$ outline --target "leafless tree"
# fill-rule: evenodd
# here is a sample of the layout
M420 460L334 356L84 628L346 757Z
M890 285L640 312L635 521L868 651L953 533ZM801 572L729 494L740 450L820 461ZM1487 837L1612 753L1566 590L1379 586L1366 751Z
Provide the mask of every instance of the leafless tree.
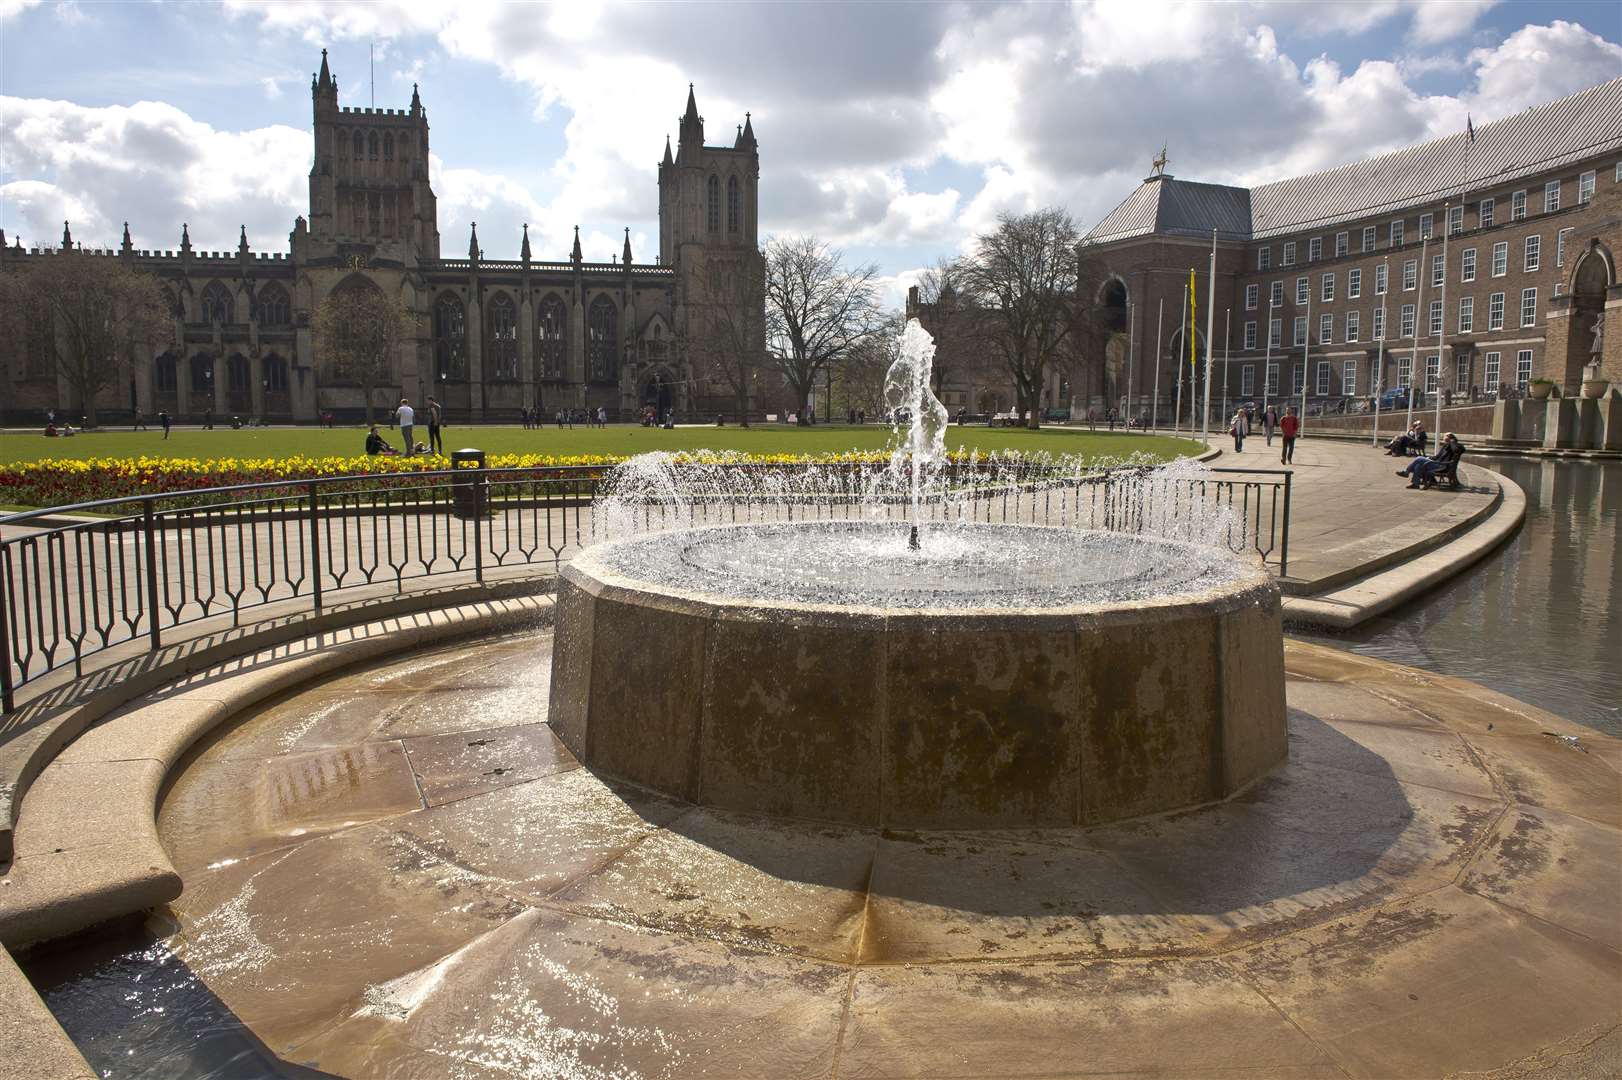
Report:
M12 310L28 312L45 324L39 329L48 342L54 333L54 351L59 371L79 397L87 428L97 426L97 395L119 381L120 371L126 369L136 345L151 342L170 330L171 319L161 287L153 276L136 270L118 258L69 250L53 256L30 259L28 264L0 276L0 303Z
M964 264L960 259L941 258L935 265L924 270L918 280L918 318L934 339L936 347L933 365L934 389L939 395L948 379L953 378L961 385L977 385L999 381L1006 370L991 350L987 334L993 327L990 312L979 304L967 285Z
M1039 426L1042 387L1052 366L1065 361L1079 325L1076 310L1078 228L1069 214L1057 207L1020 215L1003 213L995 230L978 238L972 253L961 262L959 287L991 315L985 322L987 346L1006 368L1014 384L1017 410L1029 416L1029 427Z
M748 427L751 394L757 389L758 377L766 358L764 339L765 306L764 253L739 265L729 264L713 268L718 278L713 288L701 274L695 296L690 297L683 343L696 377L711 384L724 386L733 398L741 425ZM735 274L740 280L729 280Z
M884 392L886 374L900 354L900 336L905 323L905 316L899 312L891 312L877 331L852 347L833 369L833 380L836 399L843 401L847 412L860 410L868 417L883 417L887 408Z
M375 388L392 381L393 364L402 343L414 333L413 314L403 305L387 296L375 286L366 283L343 286L333 291L318 305L311 321L314 352L319 360L330 365L335 377L358 383L364 390L367 426L373 424Z
M808 403L819 376L832 365L837 364L881 328L885 318L878 301L875 264L846 268L843 253L812 236L775 238L768 243L765 256L766 336L769 361L795 396L800 424L806 424Z

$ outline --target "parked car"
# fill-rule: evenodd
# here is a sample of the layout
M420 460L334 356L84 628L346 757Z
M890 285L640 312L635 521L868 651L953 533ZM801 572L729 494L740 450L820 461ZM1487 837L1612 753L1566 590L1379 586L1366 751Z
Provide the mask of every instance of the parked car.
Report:
M1407 407L1409 403L1409 389L1405 387L1393 387L1382 393L1380 401L1380 409L1384 411ZM1422 392L1415 392L1414 404L1417 409L1422 403Z

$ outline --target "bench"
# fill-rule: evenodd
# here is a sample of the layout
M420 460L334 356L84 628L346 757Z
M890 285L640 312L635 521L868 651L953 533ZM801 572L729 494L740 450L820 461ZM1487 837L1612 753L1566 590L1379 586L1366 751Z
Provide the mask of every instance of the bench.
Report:
M1448 462L1426 479L1426 486L1436 486L1442 481L1447 481L1450 490L1460 490L1462 486L1458 473L1458 468L1461 461L1466 452L1465 448L1461 445L1458 457Z

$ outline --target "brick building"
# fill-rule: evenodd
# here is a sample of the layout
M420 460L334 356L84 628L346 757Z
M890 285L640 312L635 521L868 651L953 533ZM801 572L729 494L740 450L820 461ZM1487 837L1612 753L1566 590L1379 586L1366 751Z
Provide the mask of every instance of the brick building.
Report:
M1621 78L1478 128L1338 168L1249 188L1181 181L1159 169L1085 236L1081 257L1101 260L1109 275L1092 302L1119 310L1129 348L1092 360L1100 400L1120 404L1131 390L1134 413L1147 411L1158 370L1162 420L1169 417L1178 372L1189 369L1181 313L1190 269L1195 269L1199 318L1189 330L1202 373L1206 348L1207 267L1216 230L1213 411L1225 391L1229 403L1285 396L1299 402L1304 383L1309 412L1355 407L1378 387L1418 385L1451 399L1486 400L1524 390L1532 379L1547 378L1573 393L1595 357L1613 384L1622 383L1622 291L1615 260L1622 237L1622 82ZM1130 352L1127 372L1117 358Z
M311 421L328 412L350 420L364 412L363 390L313 352L309 320L321 300L338 288L377 288L398 299L416 315L417 334L403 346L389 383L377 391L374 406L433 394L446 404L451 420L516 419L521 409L600 408L621 416L646 405L707 414L734 409L732 393L706 379L692 329L717 305L741 305L758 260L758 144L747 117L732 145L706 146L703 121L690 88L674 154L668 142L658 168L660 253L653 263L635 260L628 229L622 253L608 264L584 262L578 234L566 259L534 260L526 226L513 259L487 259L473 225L464 258L442 258L435 196L429 183L429 117L415 88L408 109L342 108L324 50L319 74L312 77L314 152L309 175L309 214L295 219L286 252L255 251L243 229L235 252L195 251L182 223L178 250L135 250L126 224L121 248L100 253L158 276L174 313L173 333L145 345L97 405L104 421L165 410L179 419L238 415L276 422ZM57 368L55 332L36 312L10 312L0 333L0 420L33 425L51 408L71 416L81 405ZM57 255L59 249L8 247L0 233L0 273ZM69 223L64 223L61 249L74 249Z

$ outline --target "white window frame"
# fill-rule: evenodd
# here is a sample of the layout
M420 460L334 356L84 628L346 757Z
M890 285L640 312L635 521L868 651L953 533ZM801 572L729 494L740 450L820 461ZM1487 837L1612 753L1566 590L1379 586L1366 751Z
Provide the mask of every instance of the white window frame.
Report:
M1309 246L1308 259L1309 263L1322 260L1322 237L1316 236L1309 238Z
M1544 188L1544 213L1556 211L1560 208L1561 185L1559 179L1546 181Z
M1270 306L1282 306L1285 301L1284 294L1284 282L1281 280L1276 280L1270 283Z
M1256 310L1259 306L1259 291L1260 287L1259 283L1251 283L1246 285L1245 294L1245 306L1246 310Z
M1356 299L1361 297L1361 268L1348 268L1347 293L1347 299Z
M1432 256L1431 275L1431 287L1441 287L1445 281L1445 264L1443 254L1439 253Z
M1574 233L1574 228L1568 227L1557 231L1556 267L1563 267L1565 264L1566 244L1568 234Z
M1405 232L1405 222L1401 219L1391 221L1389 228L1390 247L1394 248L1399 247L1403 244Z
M1450 235L1457 235L1463 232L1464 224L1464 209L1463 204L1449 208L1448 213L1448 230Z
M1404 260L1402 267L1401 291L1413 291L1417 288L1418 260L1414 259Z
M1255 364L1246 364L1241 367L1241 379L1240 396L1247 398L1254 396Z
M1495 218L1495 198L1482 198L1478 205L1478 228L1488 228L1493 226Z
M1501 359L1501 353L1496 351L1484 353L1483 378L1485 389L1495 392L1502 378Z
M1335 253L1336 257L1341 257L1349 254L1349 232L1343 231L1335 234Z
M1439 388L1441 363L1439 354L1430 354L1425 357L1425 394L1430 395L1436 394Z
M1384 306L1374 309L1371 328L1373 336L1370 340L1379 341L1384 340L1385 330L1385 311Z
M1357 372L1357 362L1353 360L1347 360L1343 362L1342 377L1342 395L1349 397L1356 395Z
M1306 381L1306 361L1303 359L1292 364L1292 395L1298 395L1305 389Z
M1266 393L1273 396L1278 393L1280 370L1280 365L1277 361L1267 364L1266 381Z
M1537 287L1522 289L1520 311L1520 326L1524 328L1536 326L1537 312Z
M1461 282L1468 283L1476 280L1477 251L1474 246L1463 250L1461 258Z
M1511 198L1511 210L1510 219L1512 223L1525 220L1527 213L1527 191L1523 189L1513 192Z
M1258 323L1254 320L1249 320L1244 325L1244 343L1243 348L1248 351L1257 348L1258 336Z
M1525 391L1529 385L1531 379L1533 356L1533 350L1527 349L1517 351L1516 376L1516 384L1518 389Z
M1333 314L1327 312L1320 315L1320 322L1318 334L1318 344L1333 344L1333 328L1334 318Z
M1507 274L1507 257L1508 245L1507 241L1501 241L1494 244L1492 250L1490 270L1490 276L1494 278L1502 277Z
M1302 305L1307 304L1310 296L1310 283L1309 276L1303 275L1298 277L1296 281L1295 302L1298 305Z
M1434 213L1424 213L1419 216L1419 233L1422 239L1426 238L1430 238L1434 236Z
M1415 304L1406 304L1401 307L1399 317L1399 340L1410 339L1415 337L1417 312Z
M1282 318L1273 318L1269 320L1269 338L1272 348L1282 348Z
M1258 249L1257 256L1258 263L1257 268L1259 272L1269 270L1271 265L1271 246L1264 246Z
M1444 314L1443 303L1439 298L1429 301L1427 323L1427 337L1437 337L1442 333L1444 324Z
M1405 389L1411 386L1413 361L1412 354L1398 356L1397 363L1398 375L1397 386Z
M1470 358L1468 353L1461 353L1456 356L1455 372L1453 385L1455 389L1467 389L1470 384L1469 368L1470 364Z
M1534 272L1540 269L1541 261L1541 234L1533 234L1525 237L1523 247L1523 272Z
M1368 252L1375 250L1377 243L1377 227L1372 225L1364 227L1362 233L1362 244L1361 251Z
M1359 340L1360 330L1360 311L1352 310L1345 313L1345 329L1344 340L1348 343L1355 343Z
M1502 292L1494 292L1489 295L1488 324L1487 331L1498 331L1503 329L1504 325L1505 304L1506 294Z
M1473 333L1473 306L1474 298L1470 296L1460 297L1457 321L1457 329L1459 333Z
M1333 302L1335 298L1336 282L1336 275L1332 273L1326 273L1321 276L1320 297L1320 302L1326 303Z
M1294 317L1292 328L1292 347L1299 347L1307 344L1308 334L1307 317L1303 315Z
M1578 182L1577 205L1585 205L1593 199L1596 180L1596 170L1588 170L1580 174Z
M1314 391L1316 396L1325 397L1329 395L1332 377L1332 364L1327 361L1320 361L1317 366L1316 376Z
M1295 263L1296 243L1292 241L1283 243L1281 266L1293 266Z
M1388 264L1382 262L1375 265L1375 295L1385 295L1388 289Z

